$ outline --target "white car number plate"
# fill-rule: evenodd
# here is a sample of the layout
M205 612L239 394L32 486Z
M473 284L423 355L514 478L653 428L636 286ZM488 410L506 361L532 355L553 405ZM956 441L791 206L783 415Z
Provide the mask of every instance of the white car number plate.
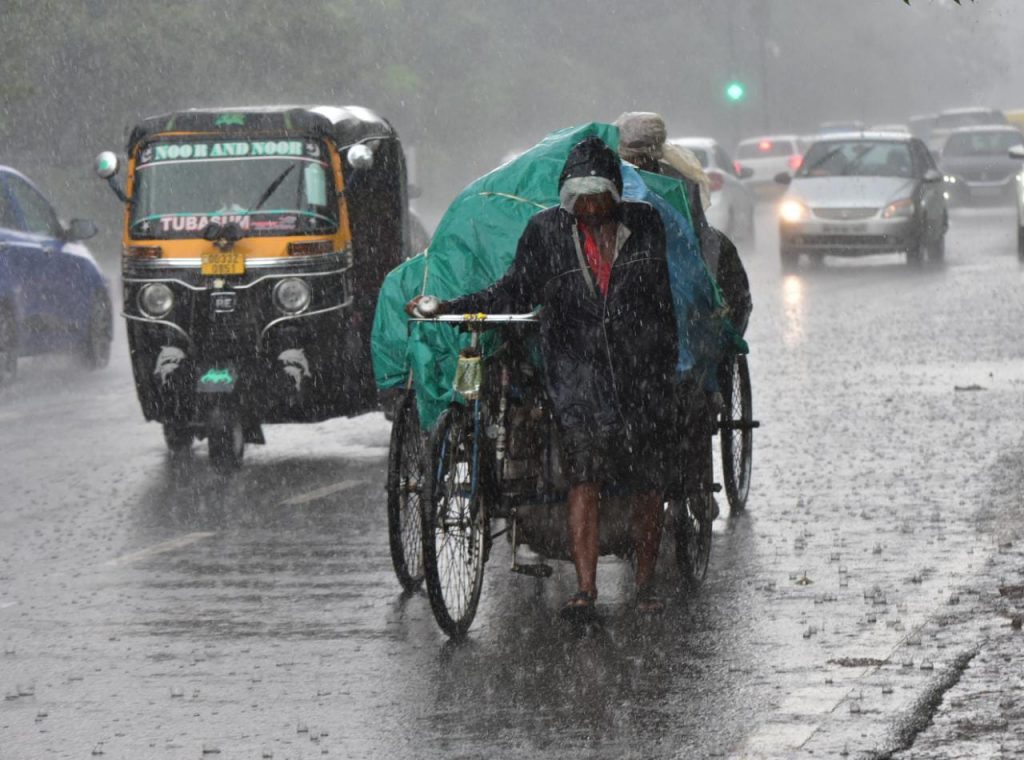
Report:
M857 234L866 232L867 228L867 224L853 224L831 225L825 224L827 225L823 225L823 231L827 234Z

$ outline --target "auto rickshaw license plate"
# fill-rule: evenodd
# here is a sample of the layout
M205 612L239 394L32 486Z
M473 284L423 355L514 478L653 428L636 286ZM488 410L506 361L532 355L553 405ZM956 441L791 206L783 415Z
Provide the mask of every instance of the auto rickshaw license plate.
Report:
M218 252L203 253L201 267L201 274L209 276L238 275L244 274L246 270L244 253L232 251L224 252Z

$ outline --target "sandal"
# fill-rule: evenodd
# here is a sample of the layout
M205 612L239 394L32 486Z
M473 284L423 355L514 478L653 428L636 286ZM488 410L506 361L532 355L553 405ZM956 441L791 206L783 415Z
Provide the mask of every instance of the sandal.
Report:
M562 619L575 624L585 624L597 620L597 613L595 604L597 596L596 592L578 591L567 600L560 610L559 614Z
M635 607L637 614L647 617L652 617L660 615L665 611L665 602L658 594L653 585L649 585L637 591Z

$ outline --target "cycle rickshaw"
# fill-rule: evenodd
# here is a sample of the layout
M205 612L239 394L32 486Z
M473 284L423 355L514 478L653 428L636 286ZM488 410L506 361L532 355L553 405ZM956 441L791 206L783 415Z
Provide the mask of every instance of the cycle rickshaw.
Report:
M519 234L531 215L558 202L542 192L554 187L568 149L588 134L596 134L610 144L618 139L614 126L594 124L556 133L515 160L475 182L457 197L440 223L429 250L398 267L384 280L374 326L374 367L379 387L398 390L388 469L388 526L395 572L407 592L425 583L436 619L449 636L463 636L471 624L480 594L484 567L495 540L503 536L511 543L513 571L544 578L552 571L545 562L521 563L518 548L525 546L546 559L569 559L563 504L567 484L561 479L554 425L544 391L539 364L528 357L534 315L467 315L408 322L401 309L411 296L427 292L447 299L492 283L508 268ZM707 570L711 539L713 471L710 439L717 426L709 415L699 451L683 455L693 463L686 487L673 487L666 504L677 563L687 586L701 581ZM687 337L707 330L709 343L720 339L714 315L714 286L695 246L682 252L677 267L683 288ZM646 175L624 167L625 197L643 198L659 209L664 220L688 214L685 193L674 179ZM626 556L632 551L627 510L613 507L614 493L602 504L601 553ZM684 235L667 221L665 230L670 240ZM706 360L707 370L718 366L718 357Z

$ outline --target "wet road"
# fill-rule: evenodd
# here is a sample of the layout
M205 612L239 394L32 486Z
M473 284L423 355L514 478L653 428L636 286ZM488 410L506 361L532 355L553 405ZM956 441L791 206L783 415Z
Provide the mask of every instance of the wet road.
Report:
M438 631L423 594L402 598L389 566L383 493L389 425L379 416L267 429L268 446L248 448L243 472L227 480L211 472L203 448L185 463L167 458L158 427L142 423L122 343L108 371L82 376L58 359L25 361L18 383L0 398L0 758L108 758L511 757L786 757L865 752L886 743L892 722L913 709L933 673L955 660L960 644L935 625L965 582L985 569L999 548L992 528L1019 506L1020 400L1024 389L1024 314L1011 211L962 211L953 218L945 267L909 270L898 256L805 265L797 275L780 275L772 221L766 209L758 220L758 246L744 251L756 301L749 337L758 430L749 513L717 521L709 579L699 594L676 600L662 621L638 625L630 615L629 569L613 559L600 564L601 605L610 620L602 637L579 641L556 622L557 608L572 588L572 568L561 563L546 583L507 573L508 548L500 541L488 567L480 612L467 642L454 646Z

